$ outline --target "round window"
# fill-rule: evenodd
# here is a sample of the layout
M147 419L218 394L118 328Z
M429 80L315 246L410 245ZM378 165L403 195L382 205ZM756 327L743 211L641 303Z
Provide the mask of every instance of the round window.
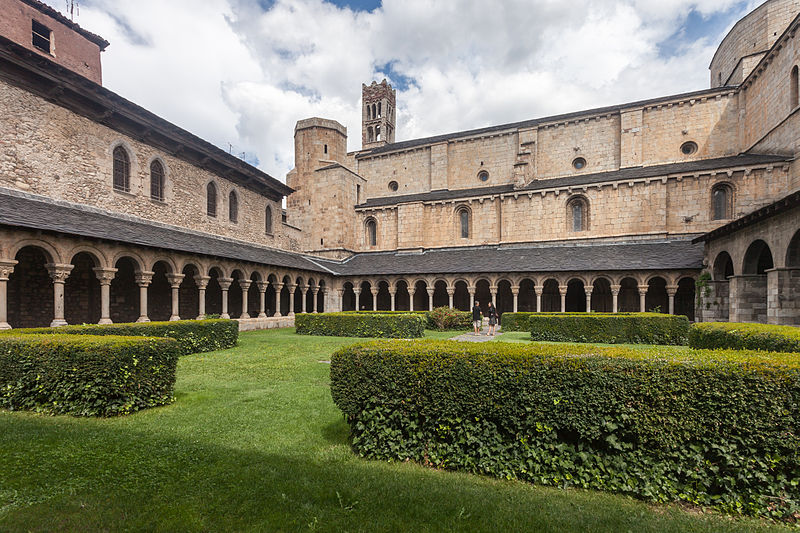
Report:
M581 170L585 168L587 164L586 160L581 157L577 157L579 158L574 159L572 163L572 166L577 170Z
M388 187L390 191L395 192L397 191L399 186L397 181L393 181L395 180L389 182Z
M482 171L478 173L478 177L480 181L484 182L488 181L489 177L489 175L487 171Z
M697 152L699 146L695 142L691 141L681 144L681 152L685 155L691 155Z

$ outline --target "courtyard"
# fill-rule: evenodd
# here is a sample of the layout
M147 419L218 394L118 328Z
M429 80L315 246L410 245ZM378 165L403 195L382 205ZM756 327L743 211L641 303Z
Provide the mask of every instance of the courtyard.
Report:
M236 348L181 357L173 405L151 409L122 418L90 419L0 411L0 428L4 475L0 481L0 531L101 530L204 531L654 531L782 531L786 528L760 520L736 519L692 508L646 504L629 498L590 491L544 488L525 483L430 469L411 463L387 463L360 459L348 446L348 428L330 396L328 360L335 349L363 339L295 335L293 328L243 333ZM526 342L524 333L506 333L496 341ZM450 338L458 333L426 331L427 338ZM642 346L643 350L666 349Z

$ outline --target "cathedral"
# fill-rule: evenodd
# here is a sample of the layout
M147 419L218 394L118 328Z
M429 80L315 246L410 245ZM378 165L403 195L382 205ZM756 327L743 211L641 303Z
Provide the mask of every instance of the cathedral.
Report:
M800 325L800 130L798 91L800 0L768 0L735 24L710 60L710 88L646 100L417 139L396 140L397 93L386 80L362 85L361 150L347 152L347 130L333 117L301 118L294 129L295 165L284 183L103 87L100 55L109 43L37 0L0 0L0 328L198 318L214 315L239 319L241 330L293 326L294 314L346 310L424 310L444 305L467 311L473 301L494 302L499 311L625 312L654 311L687 315L691 319Z

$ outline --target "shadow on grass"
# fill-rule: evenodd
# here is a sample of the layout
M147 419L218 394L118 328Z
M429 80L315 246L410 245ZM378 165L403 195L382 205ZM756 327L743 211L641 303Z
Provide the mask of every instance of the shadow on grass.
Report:
M326 441L332 444L349 445L349 427L342 417L335 422L327 425L322 428L321 434Z

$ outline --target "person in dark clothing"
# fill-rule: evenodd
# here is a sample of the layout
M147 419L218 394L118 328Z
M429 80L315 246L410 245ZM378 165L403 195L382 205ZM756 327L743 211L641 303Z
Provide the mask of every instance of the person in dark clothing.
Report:
M495 335L498 316L496 309L491 301L488 304L487 315L489 322L489 335L493 336Z
M475 301L472 310L472 317L474 328L474 335L479 335L481 328L481 309L478 301Z

